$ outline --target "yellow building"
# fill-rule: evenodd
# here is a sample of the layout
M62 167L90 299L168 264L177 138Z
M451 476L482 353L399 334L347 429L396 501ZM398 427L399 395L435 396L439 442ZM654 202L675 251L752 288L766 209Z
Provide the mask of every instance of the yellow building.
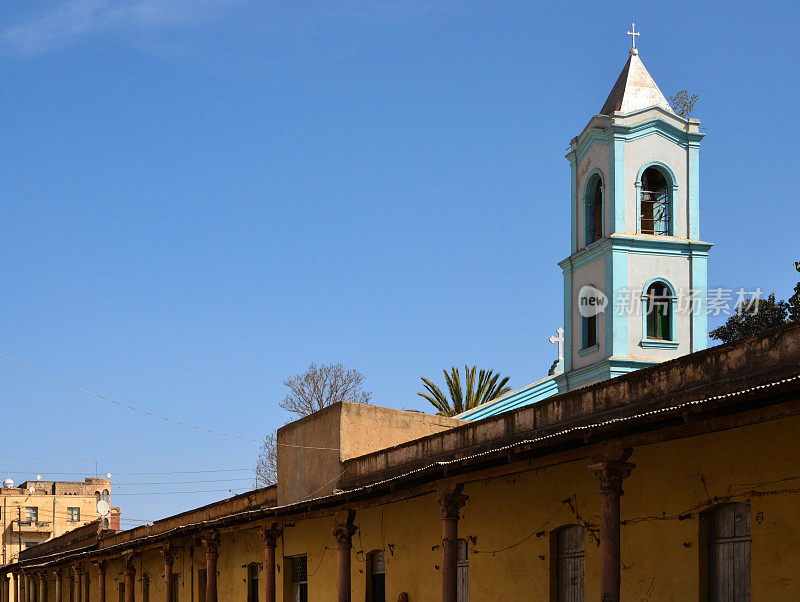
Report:
M23 552L20 561L0 569L3 600L14 599L14 589L23 586L25 601L144 602L247 601L387 601L660 600L800 600L800 438L800 325L689 355L476 422L437 421L423 414L348 404L333 406L279 430L279 484L120 533L99 532L97 523ZM391 447L382 446L374 435L377 424Z
M17 487L10 478L4 481L0 494L2 498L2 564L16 561L20 551L36 546L85 524L102 518L110 529L110 521L116 516L116 528L119 528L118 511L112 514L110 510L102 517L98 512L98 501L109 503L111 482L106 478L87 478L82 482L48 481L39 480L24 482Z

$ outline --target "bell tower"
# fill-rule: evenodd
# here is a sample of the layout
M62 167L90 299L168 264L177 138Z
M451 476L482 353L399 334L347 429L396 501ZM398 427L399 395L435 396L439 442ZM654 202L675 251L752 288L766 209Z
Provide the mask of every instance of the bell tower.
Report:
M699 207L699 150L702 137L699 120L677 116L640 60L633 29L634 42L627 61L602 108L571 143L567 157L571 170L571 255L559 263L564 276L564 371L554 377L560 392L603 380L707 347L707 257L711 244L700 240Z

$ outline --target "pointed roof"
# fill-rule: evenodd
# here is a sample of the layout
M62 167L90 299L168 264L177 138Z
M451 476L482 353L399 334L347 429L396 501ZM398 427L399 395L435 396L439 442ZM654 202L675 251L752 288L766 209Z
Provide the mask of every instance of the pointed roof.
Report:
M668 102L648 72L639 58L637 48L632 48L629 58L599 114L611 116L614 112L629 113L639 110L657 106L674 113Z

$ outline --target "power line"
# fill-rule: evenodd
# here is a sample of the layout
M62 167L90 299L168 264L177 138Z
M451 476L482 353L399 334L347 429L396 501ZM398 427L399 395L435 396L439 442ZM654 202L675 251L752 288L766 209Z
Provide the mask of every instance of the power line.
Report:
M253 477L239 478L233 478L206 480L178 481L150 482L128 483L114 483L114 487L127 486L152 485L175 485L186 484L209 483L215 483L237 481L251 481L255 478L255 474Z
M132 411L186 427L218 435L241 440L245 440L261 444L260 440L218 431L159 415L149 411L140 409L134 406L125 403L119 402L107 397L91 391L45 372L15 359L5 354L0 353L0 357L3 357L10 361L67 386L93 396L118 406L126 408Z
M116 401L110 398L91 391L31 366L0 352L0 356L10 361L48 378L72 388L103 400L118 406L123 407L132 411L171 423L221 436L259 443L263 443L263 441L243 436L218 431L160 415L128 404ZM340 448L309 446L296 445L276 442L275 445L294 448L319 450L340 451Z
M226 469L216 469L192 471L149 472L115 472L113 476L165 476L183 474L196 474L217 473L240 472L253 472L253 467L246 468ZM87 476L85 472L58 472L43 470L32 471L31 469L21 470L15 470L6 470L6 474L13 474L20 475L31 472L35 472L44 476L54 475L65 476ZM43 478L43 482L51 479Z
M235 490L228 488L230 489L213 489L189 491L170 491L158 492L158 496L165 495L192 494L201 493L224 492L228 492L235 495ZM156 494L152 492L124 493L115 492L113 496L145 496L143 495L152 496Z
M188 460L157 460L131 459L80 459L36 457L22 457L0 456L0 459L4 459L24 461L49 461L62 462L93 463L103 463L103 464L116 463L164 464L227 464L240 463L242 460L202 460L198 459Z

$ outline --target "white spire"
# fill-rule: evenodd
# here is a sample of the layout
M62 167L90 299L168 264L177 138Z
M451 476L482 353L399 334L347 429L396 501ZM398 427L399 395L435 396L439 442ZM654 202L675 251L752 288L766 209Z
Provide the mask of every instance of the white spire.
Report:
M644 66L638 55L638 50L635 46L635 36L639 35L632 23L632 31L627 33L633 37L633 45L629 52L630 56L600 112L604 115L613 115L614 112L629 113L642 109L658 106L672 113L673 111L666 99Z

